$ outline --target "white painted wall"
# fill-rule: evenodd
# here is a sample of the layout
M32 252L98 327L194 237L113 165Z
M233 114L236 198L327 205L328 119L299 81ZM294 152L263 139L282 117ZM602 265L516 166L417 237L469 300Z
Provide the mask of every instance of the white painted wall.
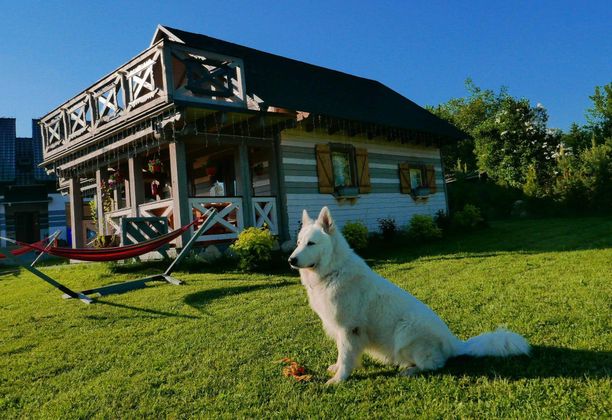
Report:
M414 214L427 214L433 216L437 211L446 209L444 194L438 192L425 201L414 201L410 195L395 193L364 194L353 204L342 200L338 200L327 194L287 194L287 205L289 224L289 233L294 239L300 222L303 208L307 210L312 218L316 217L323 206L328 206L337 225L342 228L347 221L359 221L365 224L370 232L375 232L379 230L377 219L391 217L395 219L398 229L407 224Z
M378 219L390 217L394 218L398 227L406 226L414 214L424 214L434 216L436 212L447 210L439 148L390 143L383 140L370 140L364 138L335 135L330 136L323 132L307 132L296 130L287 130L282 133L281 144L281 151L287 151L282 160L285 170L285 181L289 187L286 197L290 236L295 239L303 208L307 210L313 218L317 216L322 206L328 206L340 229L347 221L362 221L372 233L379 230ZM372 189L372 193L362 194L355 200L339 199L330 194L318 194L314 186L318 181L314 151L315 144L328 142L341 143L349 143L368 150ZM437 192L425 200L415 200L408 194L400 194L399 189L399 180L398 163L408 160L417 161L422 160L435 166L437 181Z

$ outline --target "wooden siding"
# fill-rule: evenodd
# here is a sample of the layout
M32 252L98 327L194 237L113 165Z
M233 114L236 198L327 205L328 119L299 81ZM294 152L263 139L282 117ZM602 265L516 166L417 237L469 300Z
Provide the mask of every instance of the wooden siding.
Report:
M439 149L432 147L428 148L409 145L397 145L382 141L370 140L365 138L330 135L324 132L307 132L296 130L287 130L282 133L281 144L282 162L284 173L284 182L287 193L287 205L289 225L289 234L294 238L301 216L301 212L305 207L313 217L317 215L322 206L328 206L340 226L350 220L362 220L370 231L378 231L378 218L393 217L399 226L406 225L414 214L428 214L433 216L439 210L446 210L446 198L444 192L444 184ZM349 143L368 150L371 189L371 193L361 194L358 199L350 201L337 199L330 194L319 194L314 145L320 143ZM433 165L435 169L437 192L425 200L414 200L409 194L400 194L400 186L398 165L403 162L418 165Z

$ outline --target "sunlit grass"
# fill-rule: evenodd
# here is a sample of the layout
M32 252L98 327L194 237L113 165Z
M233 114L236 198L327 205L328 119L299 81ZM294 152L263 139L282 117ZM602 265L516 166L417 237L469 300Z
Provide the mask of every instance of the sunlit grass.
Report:
M326 367L335 360L335 345L324 337L319 321L307 304L305 293L295 274L175 273L187 283L181 287L161 284L119 295L103 297L94 306L61 299L58 292L28 273L0 275L0 418L25 417L64 418L187 417L344 417L348 418L403 417L531 417L610 417L612 349L611 325L612 281L612 220L593 218L503 222L475 234L451 238L433 245L378 251L367 259L375 269L433 307L459 337L466 338L502 324L524 335L533 346L533 356L507 359L455 359L439 372L413 378L399 377L395 369L368 361L344 384L326 389ZM133 278L139 273L116 273L101 263L41 268L74 288L86 288ZM313 382L299 384L281 375L281 366L273 362L289 356L307 367L314 376Z

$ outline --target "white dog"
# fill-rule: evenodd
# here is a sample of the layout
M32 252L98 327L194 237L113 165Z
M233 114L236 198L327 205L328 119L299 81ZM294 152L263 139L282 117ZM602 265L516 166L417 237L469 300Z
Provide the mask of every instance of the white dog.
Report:
M310 305L320 318L327 334L336 341L338 352L337 362L328 368L334 375L327 384L333 384L347 379L355 367L359 366L361 356L364 352L381 362L407 368L403 373L408 375L441 368L449 357L462 355L479 356L504 356L528 354L530 346L523 337L513 332L503 330L487 333L462 341L453 335L445 323L426 305L407 292L373 272L361 258L354 253L336 227L328 209L324 207L314 222L304 210L296 248L289 258L290 265L299 270L302 284L306 289Z

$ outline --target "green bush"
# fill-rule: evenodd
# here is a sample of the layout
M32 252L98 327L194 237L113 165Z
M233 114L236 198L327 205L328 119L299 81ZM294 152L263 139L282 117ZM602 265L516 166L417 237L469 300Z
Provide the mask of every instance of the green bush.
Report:
M421 241L428 241L441 238L442 236L442 231L436 224L431 216L425 215L414 215L411 219L407 231L408 235L411 239Z
M476 228L481 227L484 223L484 219L482 216L479 208L471 204L466 204L462 210L456 212L452 217L452 223L454 228L461 230L467 230Z
M343 236L344 236L350 246L355 250L365 249L368 244L368 229L363 223L355 221L356 222L347 222L342 229Z
M443 210L438 210L435 215L433 219L435 223L442 231L443 232L448 232L451 228L451 217Z
M378 219L378 225L383 238L383 239L388 240L393 239L396 235L397 231L397 227L395 219L391 217L384 218Z
M251 227L242 231L238 237L237 241L231 245L231 249L237 256L239 260L239 267L243 270L250 271L262 268L269 264L272 258L272 253L274 246L274 239L269 230Z

